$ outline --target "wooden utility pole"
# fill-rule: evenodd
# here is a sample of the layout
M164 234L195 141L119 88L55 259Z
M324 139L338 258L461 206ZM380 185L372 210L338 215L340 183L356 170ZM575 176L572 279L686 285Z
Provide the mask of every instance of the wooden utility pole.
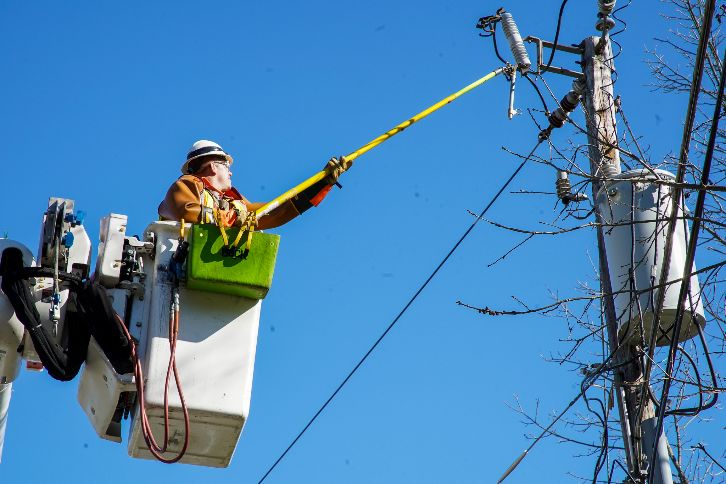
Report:
M582 64L587 88L585 96L586 113L593 194L597 226L597 237L599 257L599 268L603 308L610 351L614 354L613 361L617 367L614 371L614 398L618 408L628 469L632 477L642 483L648 469L656 473L654 483L672 484L668 460L647 466L646 461L656 440L647 423L643 433L643 422L655 416L653 405L649 400L639 402L640 390L644 383L640 355L642 350L629 342L622 343L619 337L618 326L602 225L603 221L598 202L598 196L603 188L605 180L611 179L621 172L615 116L616 108L612 77L614 70L611 45L608 36L587 38L583 42ZM641 412L639 406L642 402L645 406Z
M602 53L598 55L596 50L600 37L591 37L583 40L583 52L582 63L586 84L585 103L591 173L593 177L592 188L597 226L597 237L599 257L599 271L601 292L604 296L602 302L610 352L616 352L614 359L616 363L623 360L624 352L619 348L617 320L612 293L612 288L602 227L602 217L596 200L603 185L601 178L621 173L619 151L614 148L617 144L617 135L615 117L615 106L612 85L612 73L614 69L609 42L605 45ZM617 368L614 372L614 397L619 412L627 465L630 473L635 476L639 475L639 467L632 435L633 428L630 416L634 414L635 407L628 405L627 393L623 384L624 374Z

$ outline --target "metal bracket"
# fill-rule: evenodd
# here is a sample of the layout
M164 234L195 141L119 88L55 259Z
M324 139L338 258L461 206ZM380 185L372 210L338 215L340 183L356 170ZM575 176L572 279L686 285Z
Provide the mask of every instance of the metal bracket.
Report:
M509 96L508 113L508 119L512 119L515 115L520 114L520 111L514 107L514 99L515 91L516 77L517 71L513 69L513 72L510 78Z
M552 49L578 55L582 55L584 51L580 46L568 46L549 42L533 36L528 36L523 40L530 43L535 43L537 47L537 69L535 74L540 74L543 72L551 72L579 79L584 77L584 73L566 69L561 67L551 66L547 67L543 62L543 48Z
M154 249L154 241L146 241L142 242L135 237L131 237L127 236L125 239L125 243L134 248L137 253L152 253Z
M134 295L138 296L139 300L143 300L145 288L144 284L142 282L134 281L122 281L118 283L118 288L130 291Z

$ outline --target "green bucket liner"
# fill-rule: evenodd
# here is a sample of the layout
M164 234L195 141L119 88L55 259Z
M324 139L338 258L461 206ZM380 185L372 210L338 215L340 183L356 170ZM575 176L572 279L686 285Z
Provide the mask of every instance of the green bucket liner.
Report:
M241 258L238 251L235 257L224 250L224 245L219 228L212 224L192 225L191 234L188 240L190 244L187 267L187 289L234 295L254 299L264 299L271 285L279 243L280 235L258 232L253 233L250 250L246 258ZM232 228L226 230L230 244L234 241L240 229ZM239 245L242 250L245 246L245 235Z

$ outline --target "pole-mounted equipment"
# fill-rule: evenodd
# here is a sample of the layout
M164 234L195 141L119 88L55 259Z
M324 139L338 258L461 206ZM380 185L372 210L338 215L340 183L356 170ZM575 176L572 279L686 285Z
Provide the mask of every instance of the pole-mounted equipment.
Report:
M502 12L500 15L502 26L509 44L512 53L516 61L517 67L522 74L526 74L529 70L531 63L518 28L510 12Z

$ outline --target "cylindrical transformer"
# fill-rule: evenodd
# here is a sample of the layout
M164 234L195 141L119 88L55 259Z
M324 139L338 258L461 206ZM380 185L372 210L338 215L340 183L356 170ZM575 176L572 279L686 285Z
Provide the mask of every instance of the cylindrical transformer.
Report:
M675 177L671 173L661 170L642 170L624 172L607 181L596 197L603 219L603 230L619 332L621 340L634 338L633 343L640 341L642 330L645 343L650 341L656 306L662 288L658 288L663 268L668 219L672 209L673 187L656 181L659 180L674 181ZM657 342L658 346L669 345L672 338L681 279L684 269L689 233L683 201L681 201L673 239L668 275L664 301L660 319ZM698 333L696 325L705 326L705 321L700 288L697 275L693 274L690 279L690 289L683 306L683 321L678 338L679 342L689 339ZM696 272L695 263L690 273Z

